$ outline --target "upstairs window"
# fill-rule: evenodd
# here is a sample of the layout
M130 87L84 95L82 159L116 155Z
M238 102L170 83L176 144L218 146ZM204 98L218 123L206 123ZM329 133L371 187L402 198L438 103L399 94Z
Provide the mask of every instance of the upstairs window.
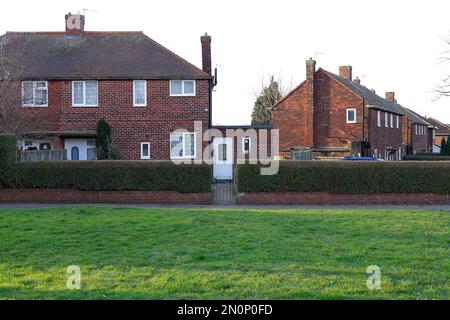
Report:
M347 116L346 114L347 123L356 123L356 109L347 109L347 114L346 112Z
M94 107L98 106L98 81L72 81L72 106L81 106Z
M418 135L418 126L416 123L415 128L415 135Z
M391 128L394 128L394 124L393 115L391 112L390 117L390 124Z
M22 105L28 107L48 107L48 85L47 81L23 81L22 84Z
M147 81L145 80L134 80L133 83L133 106L147 106Z
M396 128L399 129L400 128L399 123L399 115L397 115L396 118Z
M380 127L381 127L381 111L377 111L377 126Z
M150 143L148 142L142 142L141 145L141 160L149 160L150 158Z
M195 80L171 80L170 83L170 95L173 96L195 96Z
M385 112L385 127L388 127L388 114L389 113Z
M196 144L195 133L189 132L173 132L170 136L170 155L171 159L181 159L183 158L192 159L196 157Z

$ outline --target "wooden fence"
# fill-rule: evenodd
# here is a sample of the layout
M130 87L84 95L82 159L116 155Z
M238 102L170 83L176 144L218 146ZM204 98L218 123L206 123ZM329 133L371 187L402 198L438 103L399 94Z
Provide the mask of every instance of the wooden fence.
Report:
M20 155L21 162L40 161L58 161L67 160L67 153L65 149L60 149L58 150L46 150L26 151L22 151Z

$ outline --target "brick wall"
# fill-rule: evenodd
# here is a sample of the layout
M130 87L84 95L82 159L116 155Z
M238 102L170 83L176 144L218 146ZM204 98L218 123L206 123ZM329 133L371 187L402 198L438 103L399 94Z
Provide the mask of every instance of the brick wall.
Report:
M399 117L399 128L397 128L397 115L393 114L393 127L391 127L391 120L390 113L388 113L388 127L386 127L385 122L385 112L380 110L381 120L381 126L378 126L377 113L378 111L374 109L369 109L369 126L370 130L369 137L369 142L371 146L371 154L374 154L376 149L378 153L378 157L385 159L385 153L386 147L393 148L396 152L393 159L398 160L398 150L402 147L403 117Z
M412 152L422 152L428 150L429 150L430 146L429 132L426 126L420 125L419 125L412 123L410 131ZM423 132L427 133L425 134L419 134L419 128L420 126L424 127ZM416 135L416 126L418 126L417 133Z
M307 193L285 192L278 192L268 193L263 192L259 193L239 193L237 199L237 204L261 204L266 205L270 204L281 205L340 205L365 205L370 204L374 205L397 204L450 204L450 195L428 194L336 194L317 192Z
M351 149L351 141L363 140L363 99L336 81L331 78L324 72L320 70L316 73L315 82L315 101L316 99L314 114L314 145L318 147L326 146L331 147L342 147ZM346 113L349 108L356 109L356 123L347 123L347 117Z
M147 80L147 107L133 107L133 80L106 80L98 82L98 107L72 107L72 81L48 81L48 108L21 108L27 121L22 121L24 131L57 131L61 132L74 131L95 131L97 122L103 115L111 125L114 140L119 146L125 159L130 160L140 159L140 142L151 142L151 160L165 160L170 159L169 146L170 133L177 129L194 130L194 121L202 121L204 130L209 126L209 80L196 80L196 96L169 96L169 80ZM61 147L61 143L56 142L54 148Z
M181 193L169 191L83 191L71 189L0 189L0 203L97 203L152 204L211 204L211 193Z

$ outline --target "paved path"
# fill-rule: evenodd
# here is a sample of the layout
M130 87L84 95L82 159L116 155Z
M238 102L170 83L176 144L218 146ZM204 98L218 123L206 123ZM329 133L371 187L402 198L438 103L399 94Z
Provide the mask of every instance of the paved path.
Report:
M121 207L146 208L163 208L208 209L237 209L250 210L254 209L277 210L295 210L302 209L323 210L327 209L336 210L358 210L362 209L375 210L400 210L404 209L411 210L441 210L450 211L450 205L322 205L256 205L237 205L233 204L227 205L163 205L151 204L147 205L131 204L44 204L40 203L32 204L8 204L0 203L0 210L5 209L19 209L42 208L80 207L85 206Z

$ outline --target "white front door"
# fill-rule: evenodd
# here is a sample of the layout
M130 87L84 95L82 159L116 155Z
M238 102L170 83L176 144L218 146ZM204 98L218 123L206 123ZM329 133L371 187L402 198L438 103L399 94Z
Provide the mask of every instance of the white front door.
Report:
M87 140L85 139L65 139L65 150L67 150L67 159L70 160L87 160Z
M233 138L214 138L213 143L213 174L215 179L220 180L233 180Z

